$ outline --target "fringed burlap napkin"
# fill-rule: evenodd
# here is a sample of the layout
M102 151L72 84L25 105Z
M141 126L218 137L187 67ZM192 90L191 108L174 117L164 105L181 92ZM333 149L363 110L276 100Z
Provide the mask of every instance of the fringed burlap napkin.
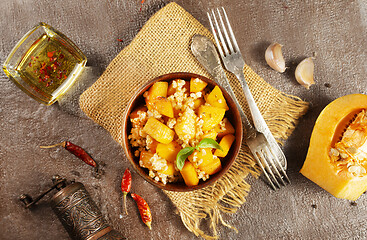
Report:
M118 55L109 65L101 77L88 89L80 96L80 107L88 116L109 131L113 138L122 145L122 118L125 107L133 93L137 91L142 84L155 77L172 72L190 72L210 77L206 71L192 55L190 49L192 35L201 34L213 39L211 33L187 12L175 3L170 3L155 14L144 26L129 46L122 50ZM219 180L215 184L204 189L186 193L165 191L177 209L185 226L196 235L208 238L217 238L216 225L219 219L224 225L231 227L222 220L221 212L233 212L244 203L250 187L245 180L246 176L251 173L258 177L259 172L246 146L243 145L239 156L227 174ZM286 95L270 86L246 65L244 72L247 80L258 106L275 137L280 140L288 137L297 123L297 119L305 113L308 104L295 97ZM244 100L240 87L233 75L228 75L239 101L243 104ZM212 236L208 235L200 229L200 224L203 219L208 217L213 231Z

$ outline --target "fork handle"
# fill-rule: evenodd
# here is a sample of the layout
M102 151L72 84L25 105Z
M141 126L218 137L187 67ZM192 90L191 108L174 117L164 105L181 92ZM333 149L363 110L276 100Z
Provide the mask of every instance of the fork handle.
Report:
M234 73L239 80L244 94L248 103L252 117L254 125L257 131L263 133L266 138L271 146L272 146L272 150L277 157L280 161L283 168L285 169L287 168L287 164L286 159L283 152L280 148L278 144L267 125L258 108L251 93L247 83L242 69L237 69L237 67Z
M213 74L216 76L216 79L219 83L229 94L234 101L240 114L243 125L246 131L247 137L254 137L252 136L257 134L255 129L245 114L236 97L229 83L224 71L223 70L220 65L220 67L215 69L214 72L217 74Z
M252 95L250 91L249 87L247 83L242 69L240 69L236 68L234 72L234 73L239 80L244 94L246 98L252 117L254 125L257 131L264 133L264 134L268 131L270 132L266 123L260 112Z

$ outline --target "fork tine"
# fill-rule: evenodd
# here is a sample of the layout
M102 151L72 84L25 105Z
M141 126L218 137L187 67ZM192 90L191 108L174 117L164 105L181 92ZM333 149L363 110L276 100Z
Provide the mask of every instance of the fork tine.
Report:
M222 34L222 32L220 28L216 17L215 14L214 10L212 8L212 13L215 24L216 30L217 30L217 34L219 35L220 40L222 44L223 49L225 53L225 55L229 55L229 52L227 47L226 44L225 40Z
M269 147L266 147L265 150L269 158L269 161L275 172L275 173L280 179L283 185L285 186L286 184L283 179L281 174L279 172L277 168L274 163L274 161L277 161L275 157L274 156L274 155Z
M222 57L223 59L224 55L223 51L220 45L220 43L217 36L216 31L213 24L211 17L209 12L207 12L208 17L210 24L213 35L217 46L217 48L221 57Z
M271 145L270 149L274 156L279 156L275 158L275 161L277 165L277 169L281 169L280 170L287 181L289 184L290 182L290 181L287 175L285 170L286 168L287 167L283 166L282 161L281 163L282 157L286 165L286 159L284 155L284 154L280 148L278 144L274 144L276 145ZM275 153L273 151L274 149ZM277 155L276 153L277 151Z
M273 172L273 170L272 172L268 163L268 159L266 158L264 153L262 151L258 151L261 153L262 157L263 160L264 158L263 164L265 165L265 169L269 172L272 177L272 178L278 187L279 189L280 187L280 185Z
M276 188L272 181L271 180L261 161L257 155L256 151L255 154L253 151L253 155L261 169L268 181L273 189L274 190L276 190Z
M290 180L287 175L285 171L281 165L280 164L278 160L278 163L280 167L281 171L286 179L289 184L290 182Z
M236 40L231 26L225 10L223 6L222 8L223 12L227 23L228 29L232 39L235 49L236 52L240 52L240 49L239 48Z
M226 38L226 41L228 45L230 52L232 53L234 52L232 44L226 28L223 21L222 17L218 8L217 9L217 10L219 18L224 34ZM229 23L228 20L227 23Z
M290 181L282 165L278 159L274 159L277 161L275 161L279 167L283 175L289 184L290 182Z

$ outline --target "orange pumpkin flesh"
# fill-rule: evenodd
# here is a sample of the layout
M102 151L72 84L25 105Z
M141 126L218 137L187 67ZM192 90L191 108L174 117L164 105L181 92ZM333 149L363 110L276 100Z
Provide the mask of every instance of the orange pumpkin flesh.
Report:
M306 159L300 173L336 197L355 201L361 194L367 190L367 173L357 177L346 170L338 171L335 163L331 160L330 151L336 142L340 141L343 133L355 116L364 109L367 109L367 95L359 94L352 94L337 99L329 104L321 113L316 122L312 133L309 147Z

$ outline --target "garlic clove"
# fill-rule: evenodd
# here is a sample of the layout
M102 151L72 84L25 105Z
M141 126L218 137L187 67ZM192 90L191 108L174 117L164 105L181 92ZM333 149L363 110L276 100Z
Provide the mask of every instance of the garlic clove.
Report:
M314 64L312 58L313 57L309 57L300 62L296 68L295 72L295 76L298 83L305 87L307 90L311 85L315 84L314 79L314 75L313 77L314 71Z
M272 43L266 50L265 55L265 59L268 65L275 70L282 73L286 70L285 63L285 61L283 57L281 49L283 45L282 45L278 43Z

